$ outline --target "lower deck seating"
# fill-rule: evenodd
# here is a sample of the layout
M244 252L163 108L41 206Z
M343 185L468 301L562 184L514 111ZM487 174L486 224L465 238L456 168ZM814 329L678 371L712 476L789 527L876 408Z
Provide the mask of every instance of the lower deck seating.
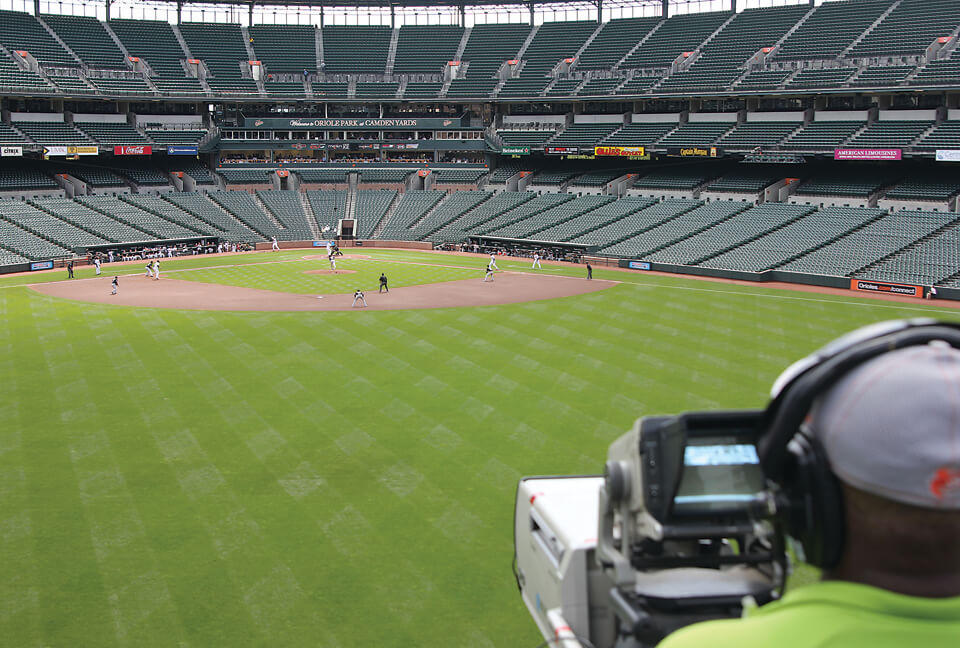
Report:
M206 193L172 193L163 195L162 199L192 215L202 222L206 223L223 232L226 239L233 242L249 242L262 241L266 238L225 210L219 205L208 198Z
M413 227L417 223L446 196L446 192L436 191L425 191L413 190L403 194L391 216L378 237L387 240L417 240Z
M371 238L376 227L383 218L396 197L398 192L391 190L358 190L356 194L356 207L355 212L357 237L362 239Z
M73 250L79 250L94 245L109 243L106 239L91 232L80 228L56 217L28 203L15 200L0 200L0 218L5 219L32 233L48 240L66 249Z
M300 200L300 192L287 190L257 191L258 197L278 222L284 227L278 238L284 240L312 240L314 236L308 217Z

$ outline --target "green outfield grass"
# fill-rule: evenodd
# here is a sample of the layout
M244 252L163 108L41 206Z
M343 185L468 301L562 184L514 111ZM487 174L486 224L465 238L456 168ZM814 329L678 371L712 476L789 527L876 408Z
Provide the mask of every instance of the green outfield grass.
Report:
M21 284L44 279L41 274L0 279L0 376L0 565L0 644L14 646L534 646L541 640L517 593L511 572L513 503L516 481L521 475L601 472L608 445L641 416L695 409L761 407L774 377L791 362L847 330L880 320L928 314L958 319L924 304L900 304L597 270L594 277L624 281L612 289L576 297L506 306L418 311L259 313L184 311L83 304L34 294ZM357 274L334 277L304 275L303 251L163 262L165 276L301 292L350 292L359 278L372 290L383 267L395 286L474 277L485 260L408 252L374 253L376 261L345 261ZM582 275L582 268L550 268L543 271ZM503 261L504 269L523 269L527 263ZM442 269L399 261L456 266Z

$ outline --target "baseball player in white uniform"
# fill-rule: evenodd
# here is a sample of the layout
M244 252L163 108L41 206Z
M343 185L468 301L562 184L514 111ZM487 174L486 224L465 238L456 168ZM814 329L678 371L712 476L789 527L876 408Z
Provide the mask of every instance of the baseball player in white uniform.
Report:
M365 300L364 293L359 289L355 291L352 307L356 307L358 301L360 301L363 307L367 307L367 304Z
M154 278L155 280L159 280L160 276L160 266L159 262L156 258L153 262L153 270Z
M533 263L531 267L532 269L535 268L540 269L541 267L540 261L540 257L538 253L534 253L533 258Z
M273 236L272 238L271 236L272 246L272 251L279 251L279 247L278 242L275 236Z
M495 264L492 259L486 268L485 275L483 281L485 282L489 281L494 282L494 272Z
M95 269L95 273L98 277L101 273L101 263L99 257L95 257L94 260Z
M499 270L499 268L496 263L496 259L494 254L492 252L490 256L490 261L488 265L488 268L492 268L494 270Z
M336 270L336 258L335 253L331 252L328 257L329 263L330 261L331 270Z

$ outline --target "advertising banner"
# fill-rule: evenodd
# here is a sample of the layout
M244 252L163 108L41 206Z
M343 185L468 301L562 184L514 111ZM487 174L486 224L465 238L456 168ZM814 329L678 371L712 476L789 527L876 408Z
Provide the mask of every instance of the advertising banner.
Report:
M579 154L579 147L545 147L545 155L575 155Z
M854 160L877 161L894 161L902 159L902 149L837 149L834 152L834 160Z
M67 156L95 156L99 154L99 149L97 146L83 145L78 146L67 146Z
M30 271L40 270L44 270L53 269L54 265L53 261L42 261L38 262L32 262L30 265Z
M458 118L372 118L368 119L358 118L245 118L243 127L270 130L317 130L321 129L344 130L404 130L452 128L462 128L462 120Z
M941 162L960 162L960 150L936 150L936 161Z
M313 247L321 247L325 248L329 245L336 245L335 241L331 240L314 240L313 243Z
M649 262L635 261L629 261L628 267L632 269L643 270L650 270L651 266Z
M514 146L512 147L508 146L501 149L501 153L504 155L530 155L530 147L526 146Z
M0 157L23 157L23 148L20 146L2 146L0 149Z
M645 146L599 146L594 148L594 155L599 156L638 157L642 157L646 155Z
M146 145L118 145L114 147L114 155L152 155L152 146Z
M851 289L856 291L875 292L916 297L923 297L923 287L914 285L902 284L855 279L851 279Z
M197 146L167 146L167 155L198 155L199 151Z
M721 152L719 148L712 146L686 146L682 147L668 147L667 152L668 156L692 158L716 158L720 156Z
M381 148L385 150L418 150L420 147L420 143L382 143Z

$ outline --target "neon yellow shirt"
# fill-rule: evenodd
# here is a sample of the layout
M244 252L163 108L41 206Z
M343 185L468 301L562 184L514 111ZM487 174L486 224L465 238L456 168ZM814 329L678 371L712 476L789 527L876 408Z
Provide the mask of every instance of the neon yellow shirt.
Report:
M667 637L657 648L892 648L896 647L953 648L960 646L960 597L938 599L911 597L864 585L838 581L828 581L805 586L790 592L782 600L749 611L744 619L712 621L686 627Z

